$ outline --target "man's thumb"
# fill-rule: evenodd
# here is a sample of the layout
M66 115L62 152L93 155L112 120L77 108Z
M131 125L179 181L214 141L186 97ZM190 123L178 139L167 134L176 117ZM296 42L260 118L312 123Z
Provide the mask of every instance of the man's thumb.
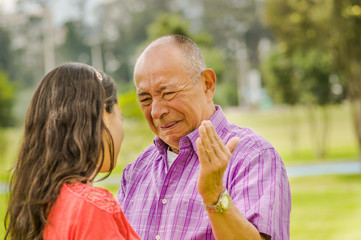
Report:
M231 138L227 143L226 146L228 150L232 153L239 142L241 140L237 137L235 137Z

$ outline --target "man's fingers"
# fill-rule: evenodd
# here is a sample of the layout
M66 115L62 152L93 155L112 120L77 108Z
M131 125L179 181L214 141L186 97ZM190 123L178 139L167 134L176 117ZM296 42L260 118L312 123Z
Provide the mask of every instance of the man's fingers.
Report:
M216 147L218 149L214 149L219 151L222 150L223 152L225 146L223 142L217 133L214 127L210 121L207 121L206 123L208 136L209 136L211 140L212 146Z
M241 140L237 137L235 137L231 138L227 143L226 146L228 150L232 153L239 142Z
M207 160L209 163L209 159L207 154L203 145L202 139L200 138L199 137L196 141L196 144L198 152L198 158L201 164L207 163Z
M210 161L214 154L214 150L215 145L213 144L213 140L210 134L206 121L205 120L199 128L199 132L201 140L202 138L203 147L208 156Z
M228 141L229 142L225 145L222 140L218 135L215 130L215 129L210 121L207 121L206 123L207 129L206 127L207 133L211 141L212 146L217 146L217 150L221 150L225 152L226 148L232 153L239 142L239 138L238 137L234 137Z

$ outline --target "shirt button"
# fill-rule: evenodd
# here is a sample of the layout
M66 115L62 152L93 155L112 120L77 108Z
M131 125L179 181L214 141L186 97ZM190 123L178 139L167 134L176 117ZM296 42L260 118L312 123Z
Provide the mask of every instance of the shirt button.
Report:
M164 205L168 202L167 201L166 199L162 199L163 206Z
M156 240L160 240L160 235L158 235L154 238L156 238Z

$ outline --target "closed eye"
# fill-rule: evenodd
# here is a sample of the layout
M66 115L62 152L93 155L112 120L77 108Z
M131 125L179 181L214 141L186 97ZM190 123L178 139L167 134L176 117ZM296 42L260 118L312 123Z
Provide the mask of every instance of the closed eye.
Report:
M151 104L152 100L152 98L148 98L150 97L146 98L139 99L140 104L146 106Z
M163 99L168 101L174 98L177 92L164 92L163 95Z

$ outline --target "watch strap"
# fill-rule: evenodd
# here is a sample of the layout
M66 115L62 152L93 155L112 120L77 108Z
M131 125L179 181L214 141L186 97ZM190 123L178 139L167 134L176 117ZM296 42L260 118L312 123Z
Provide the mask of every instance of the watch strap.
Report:
M222 200L225 195L229 195L229 194L226 188L224 191L224 192L221 193L216 204L212 205L206 205L203 201L204 208L208 211L213 213L218 212L216 213L220 213L224 211L223 206L221 204Z

